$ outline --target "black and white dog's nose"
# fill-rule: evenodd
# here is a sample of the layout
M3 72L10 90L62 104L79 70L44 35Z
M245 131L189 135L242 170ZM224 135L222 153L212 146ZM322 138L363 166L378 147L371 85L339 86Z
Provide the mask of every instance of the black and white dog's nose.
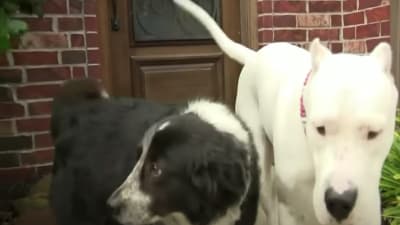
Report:
M325 203L330 214L335 218L337 222L340 222L348 217L354 206L357 198L357 190L355 189L348 190L340 194L333 190L333 188L328 188L326 192L325 193Z

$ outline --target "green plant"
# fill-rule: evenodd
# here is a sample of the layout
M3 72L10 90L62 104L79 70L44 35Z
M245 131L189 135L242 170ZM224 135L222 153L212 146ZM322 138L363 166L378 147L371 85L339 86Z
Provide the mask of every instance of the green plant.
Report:
M380 184L384 220L391 225L400 225L400 127L399 129L400 121L400 116L398 116L396 120L396 130L394 136L394 141L390 152L384 164L382 172L382 176Z
M27 24L22 20L14 18L13 17L17 12L28 14L35 14L42 17L42 6L45 0L1 0L0 3L0 52L3 52L11 47L11 37L17 37L23 33L28 30Z

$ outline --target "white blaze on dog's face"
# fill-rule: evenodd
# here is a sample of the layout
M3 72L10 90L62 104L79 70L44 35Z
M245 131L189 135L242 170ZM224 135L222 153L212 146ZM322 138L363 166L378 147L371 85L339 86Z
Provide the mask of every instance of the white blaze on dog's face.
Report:
M114 191L111 197L109 198L108 203L113 208L117 215L117 219L123 224L134 224L133 221L141 221L150 223L157 218L149 214L149 208L151 201L150 196L146 194L141 191L140 186L140 175L143 168L144 161L148 151L152 139L158 128L155 125L148 130L144 136L141 147L142 151L139 159L133 170L129 175L124 182L118 189ZM126 202L135 202L135 204L126 204Z
M380 224L380 200L378 187L383 163L391 147L395 123L395 116L398 94L390 71L391 65L391 52L389 44L380 44L368 55L362 56L347 54L333 54L326 48L320 44L318 40L314 40L310 47L312 62L312 72L310 80L305 90L304 98L307 115L306 135L308 144L313 156L316 171L315 184L313 192L314 209L318 219L321 224L339 223L344 224L368 224L375 225Z
M120 223L139 225L154 223L175 213L183 214L192 224L209 224L238 207L246 193L250 179L250 138L249 134L239 121L226 107L219 104L201 101L190 104L186 111L179 115L171 117L166 120L155 125L146 132L142 145L142 153L133 170L121 186L109 197L108 204L115 210L114 214ZM233 216L226 216L230 220L235 221L241 213Z

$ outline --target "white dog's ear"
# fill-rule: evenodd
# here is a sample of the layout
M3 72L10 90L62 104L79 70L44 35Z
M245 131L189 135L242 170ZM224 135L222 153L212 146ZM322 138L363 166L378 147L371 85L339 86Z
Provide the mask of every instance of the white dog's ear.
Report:
M391 48L389 44L385 42L382 42L376 46L370 54L370 56L374 57L383 67L385 73L387 74L391 74L392 58L392 52Z
M328 56L332 54L330 50L328 48L321 44L319 38L315 38L310 45L309 51L310 51L312 63L312 71L317 71L320 64L323 59Z

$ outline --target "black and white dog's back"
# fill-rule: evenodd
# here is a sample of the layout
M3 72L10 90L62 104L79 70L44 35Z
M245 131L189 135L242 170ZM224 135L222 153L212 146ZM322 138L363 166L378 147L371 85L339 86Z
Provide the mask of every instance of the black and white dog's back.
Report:
M189 223L198 225L219 224L235 224L251 225L255 222L258 204L259 178L257 159L250 134L244 124L224 105L204 100L200 100L179 106L165 105L138 99L108 99L95 82L85 80L71 82L65 85L61 94L54 102L52 120L52 133L56 149L53 174L51 200L59 225L100 225L129 224L138 225L158 222L172 213L179 213L187 218Z

